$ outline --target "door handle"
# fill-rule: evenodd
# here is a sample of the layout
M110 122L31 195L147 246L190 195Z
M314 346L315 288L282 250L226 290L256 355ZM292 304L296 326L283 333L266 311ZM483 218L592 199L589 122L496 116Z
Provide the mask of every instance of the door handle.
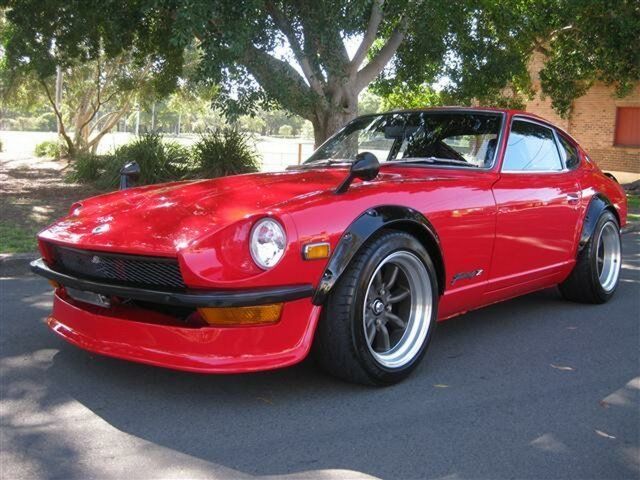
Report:
M570 193L566 195L566 196L568 204L573 205L579 204L578 203L580 199L580 195L576 193Z

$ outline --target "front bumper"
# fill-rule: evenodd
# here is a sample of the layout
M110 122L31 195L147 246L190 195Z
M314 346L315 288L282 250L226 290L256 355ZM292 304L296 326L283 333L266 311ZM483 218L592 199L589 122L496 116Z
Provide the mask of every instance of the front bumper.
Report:
M262 299L252 291L250 296L245 292L206 292L203 297L209 301L206 306L231 306L232 299L242 299L242 306L280 301L284 302L280 321L274 325L231 327L222 327L177 325L171 317L159 312L129 305L116 305L109 308L98 307L74 300L66 295L63 288L58 288L55 293L52 315L46 321L53 331L76 346L103 355L174 369L205 373L238 373L274 369L298 363L306 357L309 351L321 308L313 305L309 294L306 298L284 299L290 297L274 296L273 290ZM87 281L73 277L64 278L41 262L32 262L32 269L37 273L69 287L84 289L107 295L119 295L103 289L105 285L111 288L128 288L127 295L120 292L121 296L132 298L137 289L97 283L87 288ZM176 296L168 296L165 304L176 305L168 302ZM188 295L203 295L198 291ZM181 296L178 301L183 302L185 297ZM146 296L140 300L149 301ZM54 279L50 271L57 275ZM187 302L194 299L189 296Z
M194 308L203 307L230 307L251 306L264 304L279 303L310 297L313 293L313 287L309 285L299 285L238 291L216 291L194 290L181 292L129 287L83 279L53 270L46 265L42 259L38 259L30 263L31 270L35 273L65 286L109 296L114 296L133 299L152 303Z

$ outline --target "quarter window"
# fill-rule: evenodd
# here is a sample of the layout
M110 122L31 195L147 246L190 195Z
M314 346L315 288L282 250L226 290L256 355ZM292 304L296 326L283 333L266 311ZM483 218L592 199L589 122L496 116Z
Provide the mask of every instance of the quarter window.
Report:
M548 128L531 122L514 120L512 125L504 160L503 171L562 171L562 165L552 130Z
M567 139L561 134L557 134L560 142L560 150L563 156L564 163L567 169L572 169L576 167L579 163L579 157L578 152L575 146Z

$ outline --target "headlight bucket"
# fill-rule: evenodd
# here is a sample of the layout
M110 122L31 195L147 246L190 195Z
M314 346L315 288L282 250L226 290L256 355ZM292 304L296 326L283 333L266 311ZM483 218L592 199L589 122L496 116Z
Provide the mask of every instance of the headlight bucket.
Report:
M269 217L265 217L257 221L252 228L250 235L249 247L252 259L259 267L266 270L275 266L282 259L287 243L287 239L285 231L281 224L273 218Z

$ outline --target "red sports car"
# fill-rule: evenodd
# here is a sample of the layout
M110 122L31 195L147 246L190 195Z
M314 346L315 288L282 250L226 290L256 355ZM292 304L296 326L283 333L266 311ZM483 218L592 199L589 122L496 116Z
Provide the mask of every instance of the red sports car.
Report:
M47 324L68 342L97 353L170 368L207 373L239 373L284 367L301 361L313 350L319 364L334 375L365 384L391 384L406 377L423 357L437 322L489 304L557 285L565 299L590 303L605 303L616 291L621 263L620 229L626 222L626 198L616 181L602 173L576 141L560 129L526 112L473 108L443 108L362 116L349 123L302 164L280 173L264 173L125 189L73 204L69 215L42 231L38 238L43 258L32 263L32 270L49 279L55 288L54 307Z

